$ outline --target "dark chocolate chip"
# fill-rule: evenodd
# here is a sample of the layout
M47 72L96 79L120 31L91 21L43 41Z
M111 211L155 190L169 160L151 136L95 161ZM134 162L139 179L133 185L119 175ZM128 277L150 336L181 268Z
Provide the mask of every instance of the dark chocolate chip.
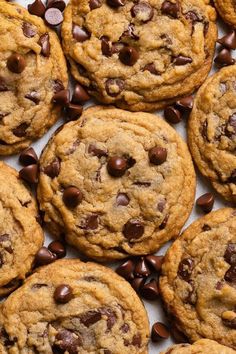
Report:
M132 339L132 345L138 347L142 346L141 345L141 336L138 332L138 334L135 334Z
M22 30L25 37L30 38L34 37L35 36L37 32L35 28L33 27L31 23L25 22L23 22L22 26Z
M23 72L26 66L26 62L24 57L20 54L16 53L14 53L8 58L7 62L7 66L8 68L11 72L19 74Z
M97 214L93 214L88 216L87 216L83 221L80 227L81 228L87 230L94 230L98 228L99 222L98 216Z
M151 186L151 182L150 182L137 181L132 184L140 187L146 187L147 188Z
M51 85L53 85L53 89L54 93L56 93L65 89L63 82L59 79L55 79L57 80L53 80L53 84Z
M8 89L6 84L3 78L1 76L0 78L0 92L4 92L8 91Z
M166 200L165 199L161 199L158 203L157 206L157 210L161 212L161 214L164 210L166 205Z
M52 178L54 178L58 176L60 172L60 160L57 158L55 158L52 162L45 167L43 168L43 172L47 175Z
M185 65L191 63L192 63L192 58L181 55L178 56L173 58L173 64L177 66L180 66Z
M156 279L151 279L150 282L147 283L141 287L140 292L141 296L146 299L152 301L156 300L158 298L159 292L157 281Z
M196 205L202 209L205 213L209 213L212 209L214 204L214 197L212 193L205 193L196 200Z
M114 97L118 96L123 90L124 88L124 80L118 78L114 78L112 79L107 79L105 85L106 91L109 96Z
M84 326L89 327L94 324L101 320L102 317L101 312L94 310L92 310L80 315L80 320Z
M49 35L50 34L46 33L42 35L39 39L38 43L41 47L41 54L45 57L49 57L50 55L50 44Z
M229 176L227 180L229 183L233 183L236 184L236 169L234 170L233 170L230 177Z
M226 249L224 256L225 261L231 265L236 265L236 243L229 243Z
M160 73L156 70L155 65L154 63L150 63L148 64L147 64L144 66L143 71L149 71L150 73L154 75L158 75Z
M102 54L108 57L110 57L113 53L112 54L112 49L111 42L109 42L109 38L106 36L102 36L101 39L101 46Z
M236 49L236 34L235 30L231 30L230 32L221 38L216 41L221 44L223 46L228 49Z
M178 276L184 280L187 281L190 279L191 275L194 265L194 263L192 259L190 258L185 258L179 263L178 272Z
M169 214L165 215L165 216L163 220L159 226L160 231L161 230L165 228L167 224L169 218Z
M132 280L134 277L133 273L134 269L134 264L132 260L127 260L119 266L116 270L117 274L118 274L127 280Z
M47 0L47 9L50 8L56 8L60 10L62 12L63 12L66 6L65 1L61 0Z
M84 103L90 99L90 97L86 91L80 84L76 84L76 86L75 86L72 98L72 102L78 104Z
M13 129L12 130L13 134L18 137L24 137L26 134L26 130L29 126L29 124L27 123L23 123L21 124L17 127Z
M175 104L177 107L177 108L182 110L187 113L191 111L193 107L193 96L188 96L183 98L182 98L176 101Z
M96 145L92 144L90 144L88 148L88 153L98 157L99 158L104 157L102 156L106 157L107 156L107 152L104 150L96 147Z
M90 9L93 10L102 6L102 1L100 0L90 0L89 3Z
M136 239L140 238L143 234L144 232L144 227L141 221L136 219L131 219L127 221L123 228L123 233L125 237L129 240Z
M165 162L167 158L167 152L166 148L160 147L161 146L157 146L152 148L148 151L149 159L152 164L159 165Z
M204 232L212 230L211 229L211 227L209 225L205 224L202 226L202 229Z
M29 183L36 184L38 181L38 165L36 164L32 164L34 165L29 165L23 168L19 171L19 177Z
M135 28L134 24L129 24L127 30L124 31L120 37L119 40L123 40L127 38L129 39L130 38L136 40L140 39L139 38L139 36L135 34ZM123 49L122 47L121 49Z
M63 21L63 16L61 11L57 8L51 7L53 8L49 8L45 11L44 18L46 22L49 26L56 26L60 25Z
M232 283L236 283L236 264L235 264L231 266L225 274L224 279L228 282Z
M66 248L64 244L62 242L58 241L52 241L48 246L48 248L51 252L57 256L57 258L62 258L66 256Z
M53 262L57 259L56 255L55 255L49 250L45 247L41 247L37 253L35 259L36 265L38 266L45 265L49 264Z
M145 258L146 262L150 265L153 270L157 272L160 272L162 264L164 260L164 256L148 255L149 256L145 256Z
M231 55L230 50L223 48L218 54L215 58L214 61L217 65L221 66L225 66L232 65L235 63L235 59L233 59Z
M38 92L34 91L32 91L24 96L26 97L24 98L28 99L33 102L37 105L38 105L40 101L40 97Z
M72 29L72 34L74 39L79 42L83 42L89 39L91 35L85 28L81 28L81 27L75 24L73 24Z
M154 12L152 7L149 3L142 1L140 1L140 2L134 5L131 9L131 13L132 17L134 17L139 21L145 23L149 21L153 18Z
M45 7L41 0L35 0L32 4L28 5L28 10L30 13L31 14L36 16L43 17L45 12Z
M165 108L164 112L164 116L167 121L173 124L175 124L179 123L182 119L181 114L179 110L172 106L169 106Z
M119 54L119 58L121 62L125 65L129 66L133 66L137 61L139 58L139 54L137 50L133 47L129 46L124 46L126 47L122 48Z
M110 175L114 177L120 177L124 175L128 167L127 164L127 160L121 157L117 156L110 157L107 163L107 170Z
M55 341L52 348L54 354L60 354L65 353L74 354L78 354L79 350L79 347L83 346L82 345L82 341L78 334L70 331L66 329L62 329L56 334Z
M21 164L26 166L34 164L37 164L38 160L37 154L36 154L34 149L31 146L23 151L22 152L19 157L19 160Z
M61 303L64 304L69 302L73 297L73 293L72 289L69 285L63 284L62 284L57 287L56 288L54 292L54 299L57 303Z
M135 278L131 281L131 285L136 292L138 293L142 287L145 283L145 278Z
M83 197L81 190L76 187L72 186L70 186L65 189L63 193L63 201L66 206L70 208L74 208L79 205L82 201Z
M170 334L168 329L163 323L159 322L155 322L152 327L151 338L153 342L157 342L161 340L169 338L169 336Z
M178 3L173 3L167 0L165 0L162 4L161 8L161 12L164 14L174 18L178 18L178 14L180 10L179 7Z
M83 107L80 105L75 104L71 103L69 103L66 108L65 111L66 116L65 119L67 121L73 121L78 119L81 115L83 111Z
M121 6L124 6L125 2L124 4L124 0L107 0L107 3L110 7L117 8Z
M134 270L134 276L137 277L147 277L151 274L151 270L150 270L148 265L144 257L141 257L139 261L136 264Z
M68 89L60 91L56 93L55 93L52 99L52 102L56 104L58 104L64 106L68 105L70 100L70 94Z
M226 319L222 319L223 324L227 327L232 329L236 329L236 315L235 313L235 318L234 318L231 320Z
M130 200L130 199L127 194L123 193L118 193L116 197L116 204L119 206L127 206L129 204Z

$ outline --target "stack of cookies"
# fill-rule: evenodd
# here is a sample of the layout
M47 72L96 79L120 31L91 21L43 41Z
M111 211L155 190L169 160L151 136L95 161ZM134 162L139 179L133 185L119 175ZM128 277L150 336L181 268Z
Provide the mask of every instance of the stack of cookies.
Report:
M236 67L231 53L236 47L236 6L233 1L215 0L215 8L205 0L72 0L67 4L62 0L34 1L27 10L19 5L0 0L0 156L0 294L3 298L0 308L0 353L19 354L148 354L149 339L159 343L170 336L167 326L157 321L150 330L148 315L141 297L154 302L160 295L172 335L178 343L164 350L156 347L159 354L236 354L236 187ZM211 213L215 197L209 192L198 198L197 204L207 215L198 218L181 234L183 228L192 211L197 183L192 157L200 171L223 199L224 207ZM38 141L63 115L65 122L54 132L38 157L31 144L39 150ZM225 22L233 26L229 33L218 39L216 21L216 8ZM172 126L183 118L187 118L188 145ZM215 59L219 71L209 77L217 40L221 47ZM16 153L22 166L19 172L6 164L15 161L6 157ZM74 247L76 258L65 258L67 245ZM160 248L172 240L165 256L156 255ZM54 238L47 247L43 245L45 230ZM109 267L112 263L98 264L123 260L115 272ZM149 113L162 108L167 122L158 114ZM84 104L91 99L93 104L84 109Z

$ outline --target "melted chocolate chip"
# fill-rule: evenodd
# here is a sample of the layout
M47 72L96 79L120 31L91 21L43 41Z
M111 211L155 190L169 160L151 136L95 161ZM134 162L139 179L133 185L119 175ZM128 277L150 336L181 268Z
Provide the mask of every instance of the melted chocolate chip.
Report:
M165 0L162 4L161 9L162 13L169 16L173 18L178 18L178 14L180 10L179 5L176 1L176 3L173 3L167 0Z
M57 287L54 292L54 300L58 303L64 304L69 302L73 297L73 293L72 289L69 285L63 284L58 286Z
M185 65L191 63L192 63L192 58L186 56L180 55L178 56L173 58L173 64L179 66Z
M235 313L235 318L234 318L231 320L226 319L222 319L223 324L227 327L232 329L236 329L236 315Z
M107 3L110 7L117 8L121 6L124 6L124 0L107 0Z
M109 96L114 97L118 96L124 89L124 80L118 78L114 78L112 79L108 79L105 84L106 91Z
M29 126L29 124L27 123L23 123L21 124L17 127L13 129L12 130L13 134L18 137L22 137L26 136L26 131Z
M135 28L134 24L129 24L127 30L124 31L120 37L119 40L125 40L126 38L129 39L138 40L139 38L139 36L135 34Z
M82 221L82 222L80 226L81 229L90 230L94 230L98 228L99 222L98 216L97 214L93 214L88 216Z
M109 43L109 38L106 36L102 36L101 39L101 46L102 54L108 57L110 57L112 54L112 49L110 41Z
M167 224L169 218L169 214L167 214L164 218L162 222L159 226L160 231L161 230L165 228Z
M3 92L8 91L8 90L7 86L3 78L0 77L0 92Z
M75 24L73 24L72 29L72 34L74 39L79 42L83 42L89 39L91 35L87 30L87 29L81 27Z
M225 261L231 265L236 265L236 243L229 243L226 249L224 256Z
M205 224L202 226L202 229L204 232L212 230L211 229L211 227L209 225Z
M145 23L149 21L153 18L154 12L152 7L149 3L142 1L140 1L140 2L134 5L131 9L131 13L132 17L134 17L139 21Z
M224 279L228 282L232 283L236 283L236 264L235 264L231 266L225 274Z
M144 66L143 71L149 71L150 73L154 75L158 75L160 73L156 70L155 65L154 63L150 63L148 64L147 64Z
M38 105L40 101L40 97L38 92L34 91L32 91L24 96L26 97L24 98L28 99L33 102L37 105Z
M92 155L97 156L99 158L104 157L102 156L106 157L107 155L107 151L104 150L96 147L96 145L92 144L90 144L88 148L88 153Z
M92 310L80 315L80 320L83 324L84 326L89 327L94 324L101 320L102 316L100 311Z
M45 167L43 168L43 172L47 175L52 178L54 178L58 176L60 172L60 160L57 158L55 158L52 162Z
M49 35L50 34L46 33L42 35L39 39L38 43L41 47L41 54L45 57L49 57L50 55L50 44Z
M179 263L178 272L178 276L184 280L187 281L190 279L191 275L194 265L194 263L192 259L190 258L185 258Z
M67 352L67 353L72 354L77 354L79 351L79 347L83 346L82 345L82 341L78 334L70 331L66 329L60 329L55 338L55 342L52 349L54 353L59 354Z
M102 1L100 0L90 0L89 3L90 9L93 10L102 6Z
M35 36L37 32L35 28L29 23L27 22L23 22L22 29L24 36L28 38L31 38Z

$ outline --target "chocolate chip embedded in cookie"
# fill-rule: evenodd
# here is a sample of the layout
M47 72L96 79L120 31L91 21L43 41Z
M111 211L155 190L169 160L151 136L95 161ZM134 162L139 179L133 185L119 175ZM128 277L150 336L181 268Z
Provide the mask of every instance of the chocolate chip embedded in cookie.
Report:
M19 286L26 275L31 271L34 257L38 250L42 246L43 240L43 233L41 228L37 221L38 212L35 199L25 185L19 178L17 171L11 168L2 162L0 162L0 296L6 295Z
M147 314L143 305L129 284L110 269L94 263L83 263L75 259L65 259L41 268L26 280L23 286L17 290L6 300L1 308L0 327L1 332L0 341L0 350L2 346L7 353L15 352L68 353L72 354L81 353L88 354L92 353L111 354L148 354L149 324Z
M103 103L114 104L121 108L137 111L148 111L161 108L175 101L180 97L189 94L202 84L210 70L217 34L217 29L215 24L216 14L214 9L206 1L200 0L157 1L143 0L137 1L109 0L105 1L89 0L82 2L78 0L71 0L65 11L62 32L64 50L71 65L71 73L80 83L88 88L89 93Z
M132 255L142 255L152 253L172 237L177 236L190 213L193 203L195 188L195 175L191 159L186 145L177 133L159 117L146 113L133 113L117 109L96 106L86 110L78 121L68 123L50 140L43 153L40 160L40 170L38 190L38 196L40 207L45 213L45 221L55 235L65 234L66 241L91 257L99 260L120 259Z
M221 354L235 354L235 350L232 349L228 347L222 345L214 341L207 339L202 339L197 341L193 344L192 345L188 344L184 344L174 345L166 350L167 351L163 351L159 354L204 354L208 353Z
M236 246L236 214L234 209L229 208L225 208L209 214L199 219L189 226L184 232L173 244L167 252L162 267L162 275L160 278L160 292L164 301L165 306L173 324L192 342L202 338L209 338L236 350ZM206 354L207 350L202 352Z
M236 95L235 91L236 85L235 74L236 76L236 69L234 65L223 69L207 79L196 95L192 112L190 116L188 127L188 136L189 146L193 157L198 167L203 175L209 178L214 188L226 199L230 201L236 201L236 158L234 153L236 145Z
M67 71L66 64L59 41L56 34L47 27L46 27L41 19L31 15L24 9L18 5L10 4L6 2L2 2L0 12L0 105L0 155L6 155L15 153L27 147L35 140L42 136L55 122L59 118L62 102L55 102L55 95L59 95L62 92L66 92L67 80Z

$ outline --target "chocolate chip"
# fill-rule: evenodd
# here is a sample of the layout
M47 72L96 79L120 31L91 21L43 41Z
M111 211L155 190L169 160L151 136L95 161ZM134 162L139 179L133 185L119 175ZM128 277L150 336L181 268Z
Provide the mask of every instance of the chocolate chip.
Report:
M182 119L181 114L179 110L172 106L169 106L165 108L164 112L164 116L167 121L173 124L175 124L179 123Z
M124 0L107 0L107 3L110 7L117 8L121 6L124 6L125 2L124 4Z
M121 50L119 54L119 58L121 62L125 65L132 66L136 63L139 58L139 54L137 50L134 48L130 46L127 46L122 49Z
M136 264L134 270L134 276L137 277L147 277L151 274L151 270L150 270L148 265L144 257L141 257L139 261Z
M61 303L64 304L70 301L73 297L73 293L72 288L68 285L64 284L57 286L54 292L54 299L57 303Z
M229 243L226 249L224 256L225 261L231 265L236 265L236 243Z
M83 42L89 39L91 35L85 28L81 28L81 27L75 24L73 24L72 29L72 34L74 39L79 42Z
M202 209L205 213L209 213L212 209L214 204L214 197L212 193L205 193L196 200L196 205Z
M192 58L181 55L178 56L173 58L173 64L177 66L180 66L185 65L191 63L192 63Z
M221 38L216 41L228 49L236 49L236 34L235 30L231 30L230 32Z
M224 279L228 282L232 283L236 283L236 264L235 264L231 266L225 274Z
M38 43L41 47L41 54L45 57L49 57L50 55L50 44L49 35L50 34L46 33L41 36L40 37Z
M176 105L179 110L180 108L183 112L187 112L187 113L191 111L193 107L193 96L188 96L183 98L182 98L176 101L175 104Z
M80 227L81 228L87 230L93 230L97 229L99 224L98 216L97 214L93 214L88 216L83 221Z
M0 92L3 92L8 91L8 90L7 86L3 78L0 77Z
M227 327L231 328L232 329L236 329L236 315L235 313L235 318L231 319L233 320L226 319L222 319L223 324Z
M76 334L66 329L61 329L56 335L55 340L56 340L52 347L53 353L58 354L66 353L73 354L77 354L79 351L79 347L83 346L82 345L82 341L80 337Z
M110 79L106 80L105 86L107 94L112 97L116 97L117 96L123 91L124 87L124 82L123 80L118 78L113 78L115 79Z
M168 329L163 323L159 322L155 322L152 327L151 338L153 342L157 342L161 340L169 338L169 336L170 334Z
M134 264L132 260L128 260L123 263L116 269L116 273L118 274L127 280L132 280L134 277L133 273L134 269Z
M187 281L190 279L191 275L194 265L194 263L192 259L190 258L185 258L179 263L178 272L178 276L184 280Z
M162 4L161 8L161 12L164 14L174 18L178 18L178 14L180 9L178 3L173 3L167 0L165 0Z
M145 23L149 21L153 18L154 13L153 9L151 5L143 1L140 1L140 2L134 5L131 9L131 13L132 17L134 17L139 21Z
M71 103L70 102L67 106L65 111L66 115L65 120L68 121L73 121L78 119L81 115L83 111L83 107L80 105L75 104Z
M48 8L45 13L44 16L44 18L46 22L49 26L56 26L60 25L63 21L63 16L61 11L57 8L53 8Z
M55 158L52 162L45 167L43 168L43 172L47 175L52 178L54 178L58 176L60 172L60 160L57 158Z
M107 152L105 150L98 148L93 144L90 144L88 148L88 153L98 157L99 158L104 157L102 156L106 157L107 156Z
M83 196L81 191L77 187L71 186L65 189L63 193L63 201L66 206L70 208L74 208L82 202Z
M101 46L102 54L108 57L110 57L112 54L112 49L110 41L109 43L109 38L106 36L102 36L101 39Z
M149 159L152 164L159 165L165 162L167 157L167 152L166 148L160 147L161 146L157 146L152 148L148 151Z
M23 72L26 66L26 62L24 58L21 54L14 53L8 58L7 62L7 66L10 71L18 74Z
M117 156L110 157L107 163L107 170L110 175L114 177L120 177L124 175L127 169L127 160L121 157Z
M130 199L127 194L123 193L118 193L116 197L116 204L119 206L127 206L129 204L130 200Z
M62 0L47 0L47 8L56 8L60 10L62 12L63 12L66 6L65 2Z
M35 259L35 263L36 261L37 266L46 265L51 263L55 261L57 257L49 250L45 247L41 247L37 253Z
M89 100L90 98L90 97L86 91L80 84L76 84L76 86L75 86L72 98L72 102L78 104L78 103L80 104L85 102Z
M217 65L221 66L225 66L232 65L236 62L235 61L232 57L230 51L227 49L225 48L221 50L215 58L214 61Z
M154 75L158 75L160 73L156 70L155 65L154 63L150 63L148 64L147 64L144 66L143 71L149 71L150 73Z
M201 22L201 19L196 12L192 11L188 11L185 15L185 18L193 22L193 23L197 22Z
M131 281L131 285L136 292L138 293L144 284L145 282L145 278L135 278Z
M140 221L136 219L131 219L124 225L123 229L123 233L125 237L129 240L136 239L140 238L143 234L144 232L144 227L141 221Z
M63 82L59 79L55 79L57 80L53 80L52 84L53 86L53 91L56 93L65 89Z
M211 229L211 227L209 225L205 224L202 226L202 229L204 232L212 230Z
M100 310L101 314L107 317L107 331L105 332L109 332L112 328L116 322L117 318L116 314L112 309L108 308L101 308Z
M164 256L148 255L149 256L145 256L145 259L147 263L151 266L154 271L159 272L160 272L162 264L164 260Z
M102 6L102 1L100 0L90 0L89 3L90 9L93 10Z
M57 256L57 258L62 258L66 256L66 249L64 244L59 241L52 241L48 246L48 248L51 252Z
M89 327L94 324L101 320L102 317L101 312L94 310L92 310L80 315L80 319L84 326Z
M21 124L17 127L13 129L12 130L13 134L18 137L24 137L26 134L26 130L29 126L29 124L27 123L23 123Z
M55 93L52 99L52 102L56 104L58 104L64 106L68 105L70 100L70 94L68 89L60 91L56 93Z
M165 228L167 224L169 218L169 214L165 215L165 216L163 220L159 226L160 231L161 230Z
M43 17L45 12L45 7L41 0L35 0L32 4L28 5L28 10L30 13L31 14L36 16Z
M134 166L136 162L136 161L133 157L128 155L127 153L125 156L127 163L128 168L130 168Z
M22 30L25 37L30 38L34 37L35 36L37 32L35 28L29 23L27 22L23 22L22 26Z
M35 164L31 165L29 165L23 168L19 171L19 177L29 183L36 184L38 181L38 166Z
M38 160L38 158L36 154L34 149L31 147L28 148L21 152L20 157L19 155L19 160L21 164L26 166L34 164L37 164Z
M135 34L135 28L134 24L129 24L127 30L124 31L120 37L119 40L123 40L127 38L129 39L130 38L136 40L140 39L139 38L139 36ZM121 49L123 49L122 47Z
M141 336L138 332L138 334L135 334L132 339L132 345L138 347L142 346L141 345Z
M26 98L30 100L36 104L37 105L38 105L40 101L40 97L38 93L39 92L33 91L31 91L31 92L25 95L25 99Z
M235 113L233 114L229 117L229 118L228 122L231 127L233 127L235 134L236 132L236 113Z
M159 291L157 281L156 279L151 279L150 282L147 283L141 287L140 292L141 296L147 300L148 300L152 301L157 299L159 294Z

